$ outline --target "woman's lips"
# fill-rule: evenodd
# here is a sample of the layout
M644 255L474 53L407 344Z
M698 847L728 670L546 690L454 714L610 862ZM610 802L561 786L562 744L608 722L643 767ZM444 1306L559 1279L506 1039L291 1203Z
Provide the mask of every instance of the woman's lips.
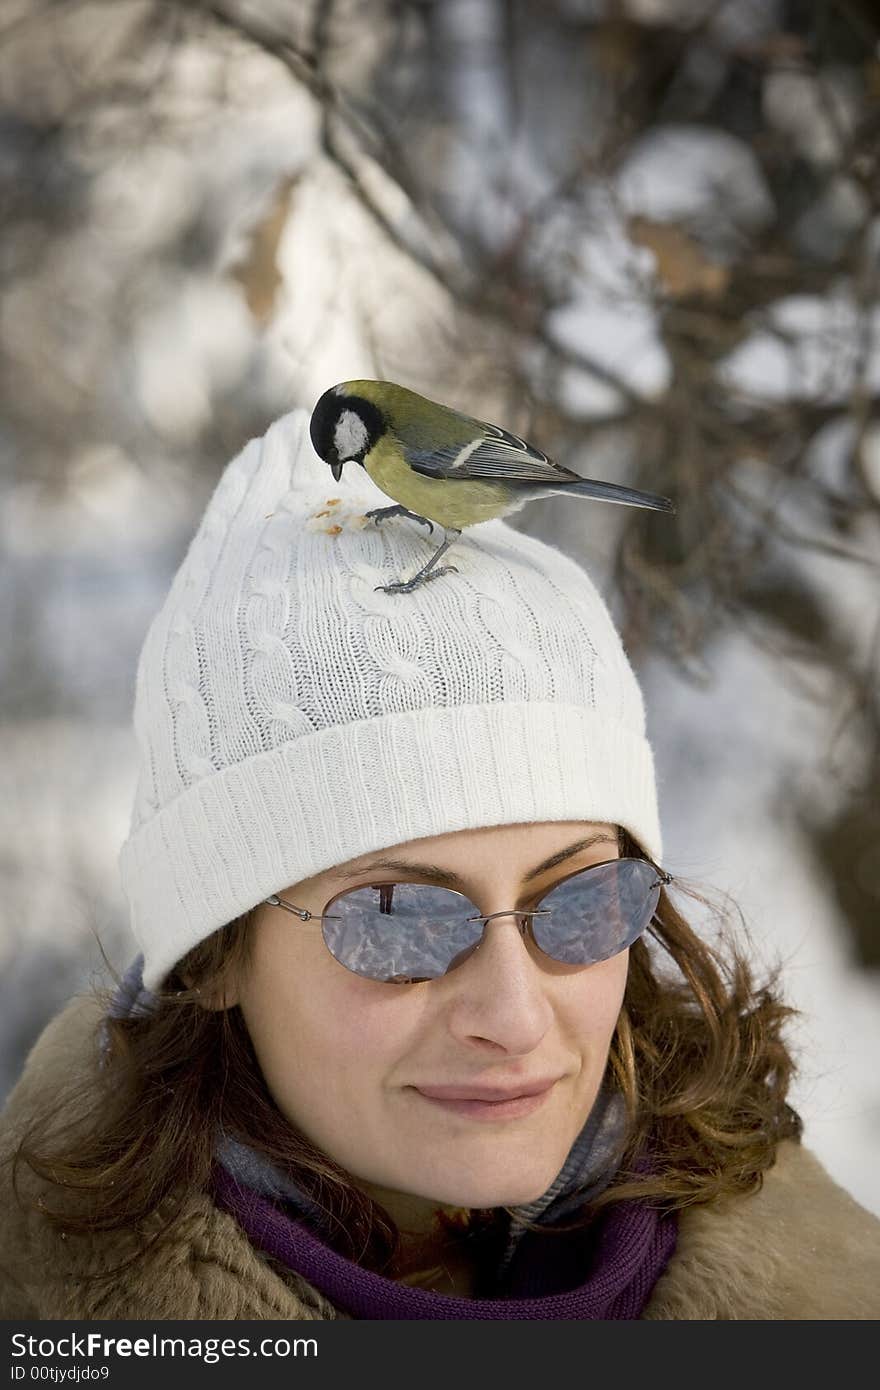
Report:
M529 1093L498 1099L488 1099L451 1096L443 1093L454 1088L437 1088L437 1091L424 1091L417 1087L415 1089L422 1098L446 1111L477 1120L494 1121L519 1118L534 1113L545 1101L556 1083L549 1080L539 1091L531 1087Z

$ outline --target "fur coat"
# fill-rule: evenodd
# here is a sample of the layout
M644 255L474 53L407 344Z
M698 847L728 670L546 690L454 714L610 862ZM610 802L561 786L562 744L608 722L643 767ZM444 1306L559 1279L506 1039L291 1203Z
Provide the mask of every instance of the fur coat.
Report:
M155 1320L160 1319L318 1320L346 1317L304 1280L258 1253L236 1222L204 1193L191 1193L172 1247L164 1244L108 1283L92 1286L78 1276L124 1261L145 1244L150 1231L97 1232L87 1237L57 1234L32 1206L45 1187L24 1163L19 1168L18 1185L24 1211L13 1193L7 1157L35 1109L64 1094L68 1080L96 1062L99 1013L91 996L77 996L49 1023L33 1047L0 1120L0 1320ZM687 1209L681 1213L677 1251L655 1287L642 1317L661 1320L872 1319L880 1318L880 1222L835 1183L808 1149L786 1140L759 1193ZM57 1191L46 1196L50 1205L58 1205Z

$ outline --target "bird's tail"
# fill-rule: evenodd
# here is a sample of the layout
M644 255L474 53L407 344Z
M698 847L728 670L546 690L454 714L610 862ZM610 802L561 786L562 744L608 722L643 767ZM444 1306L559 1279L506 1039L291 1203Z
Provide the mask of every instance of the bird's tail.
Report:
M671 513L676 511L675 506L671 499L658 495L607 482L587 479L581 479L575 482L560 485L547 490L561 494L574 494L614 503L639 507Z

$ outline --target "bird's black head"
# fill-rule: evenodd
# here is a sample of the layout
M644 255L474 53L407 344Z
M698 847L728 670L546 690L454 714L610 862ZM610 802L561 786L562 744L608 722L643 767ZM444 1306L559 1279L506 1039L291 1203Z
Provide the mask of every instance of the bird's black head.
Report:
M310 421L310 435L315 452L329 464L335 481L340 479L343 464L348 461L363 462L365 456L385 430L385 421L381 410L372 402L360 395L349 393L344 384L329 389L321 396L313 410Z

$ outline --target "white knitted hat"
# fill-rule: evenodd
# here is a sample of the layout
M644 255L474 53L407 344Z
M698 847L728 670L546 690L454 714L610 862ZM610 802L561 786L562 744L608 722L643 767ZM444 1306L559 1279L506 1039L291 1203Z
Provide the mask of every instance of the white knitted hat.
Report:
M144 954L143 984L157 990L171 967L198 942L271 894L357 856L425 836L490 825L561 820L600 820L623 825L657 862L662 856L655 782L640 691L607 608L584 571L560 552L495 520L465 530L448 557L459 570L404 594L376 593L375 586L415 574L440 541L407 517L368 522L364 510L391 503L361 469L350 464L338 486L311 447L307 411L297 410L279 419L226 467L161 609L149 628L138 665L134 722L142 760L130 832L120 852L120 871L134 935Z

